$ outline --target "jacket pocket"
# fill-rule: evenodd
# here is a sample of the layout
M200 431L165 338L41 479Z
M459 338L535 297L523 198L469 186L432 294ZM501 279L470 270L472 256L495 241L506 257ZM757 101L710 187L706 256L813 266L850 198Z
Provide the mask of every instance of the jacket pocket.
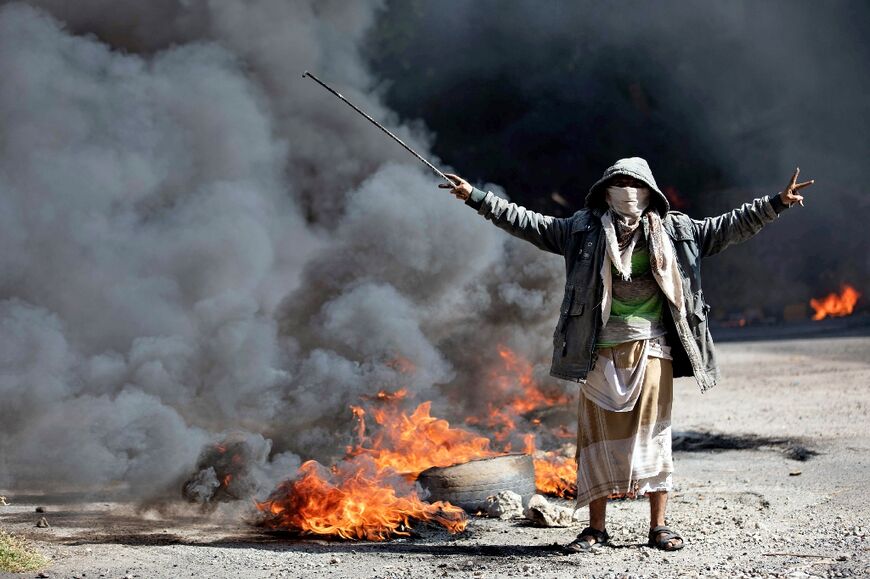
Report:
M694 241L694 234L692 228L680 222L675 222L672 229L666 229L666 231L674 241Z
M560 340L564 332L565 323L573 301L574 293L574 286L570 285L566 285L564 291L563 299L560 308L560 313L558 322L553 333L554 341Z
M557 323L553 336L560 345L564 347L564 339L568 329L568 325L573 317L582 315L587 306L582 300L576 287L570 285L565 287L565 294L562 298L562 305L559 309L559 323Z
M585 308L585 303L582 298L576 287L572 285L568 285L565 289L565 292L560 310L560 317L582 315Z
M570 309L574 294L574 285L566 285L565 288L562 303L560 309L560 315L566 315Z
M707 321L707 314L710 308L709 307L704 300L703 291L699 290L692 294L691 302L690 305L691 309L689 313L688 320L692 326L698 326Z
M581 301L581 296L578 296L575 290L575 294L571 302L568 312L568 316L579 316L583 314L585 307L585 302Z

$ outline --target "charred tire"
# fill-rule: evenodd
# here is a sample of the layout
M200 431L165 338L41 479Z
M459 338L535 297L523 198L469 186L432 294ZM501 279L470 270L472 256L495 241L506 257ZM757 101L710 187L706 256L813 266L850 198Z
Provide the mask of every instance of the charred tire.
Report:
M493 458L477 459L464 463L447 467L434 467L422 472L417 480L425 490L429 491L428 501L446 501L458 506L471 513L482 510L486 498L501 491L512 491L522 496L525 505L535 492L535 471L532 457L524 454L512 454Z

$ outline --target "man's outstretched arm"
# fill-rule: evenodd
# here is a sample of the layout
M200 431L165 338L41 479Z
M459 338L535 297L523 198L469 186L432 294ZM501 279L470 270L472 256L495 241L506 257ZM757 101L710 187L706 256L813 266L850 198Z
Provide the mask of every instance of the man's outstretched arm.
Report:
M487 192L474 188L459 176L447 173L447 176L456 183L453 187L447 184L440 184L439 187L449 189L454 196L464 201L497 226L515 236L530 242L543 250L562 255L570 226L568 219L556 218L532 211Z
M781 193L757 199L725 214L700 220L693 220L695 235L703 257L714 255L732 244L744 241L755 235L767 224L773 221L782 212L796 202L803 206L803 197L798 191L813 184L814 180L797 183L799 169L796 169L788 185Z

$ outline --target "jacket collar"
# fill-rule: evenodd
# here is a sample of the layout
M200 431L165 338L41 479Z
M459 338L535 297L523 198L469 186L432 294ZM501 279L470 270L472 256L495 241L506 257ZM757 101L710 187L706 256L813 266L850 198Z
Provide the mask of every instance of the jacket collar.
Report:
M571 233L574 234L584 232L597 226L600 226L600 217L603 212L598 208L584 208L574 214L571 226Z

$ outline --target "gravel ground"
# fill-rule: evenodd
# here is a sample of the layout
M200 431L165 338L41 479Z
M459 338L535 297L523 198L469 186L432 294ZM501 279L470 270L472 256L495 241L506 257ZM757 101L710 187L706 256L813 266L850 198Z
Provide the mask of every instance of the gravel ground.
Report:
M696 450L676 453L675 485L668 520L688 540L684 550L667 554L644 546L649 508L645 500L611 502L607 526L615 544L591 555L562 555L556 546L569 542L579 529L536 529L517 522L473 518L467 532L455 537L436 530L424 530L419 537L383 543L361 543L301 540L259 532L229 510L207 518L192 512L137 514L134 506L116 502L87 502L74 494L51 496L5 493L12 504L0 507L0 521L8 530L27 536L53 561L42 576L57 577L388 577L751 577L870 577L869 509L864 494L870 469L868 410L870 403L870 337L724 343L719 347L724 377L721 385L702 396L690 379L677 380L674 411L675 431L712 432L757 442L742 450ZM818 452L803 462L788 457L792 442ZM787 439L784 443L764 444L752 436ZM45 516L52 528L35 528L40 516ZM37 505L46 507L45 515L34 512Z

